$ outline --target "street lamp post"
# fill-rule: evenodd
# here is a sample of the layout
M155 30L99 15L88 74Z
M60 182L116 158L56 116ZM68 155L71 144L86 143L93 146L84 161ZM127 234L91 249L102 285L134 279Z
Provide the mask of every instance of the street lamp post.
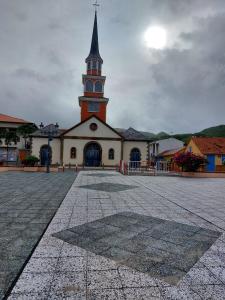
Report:
M46 172L49 173L50 173L50 142L52 141L53 137L57 135L58 134L58 130L59 126L57 122L56 124L51 124L45 127L43 123L41 121L41 124L39 125L41 133L48 138L48 144L47 155L47 159Z

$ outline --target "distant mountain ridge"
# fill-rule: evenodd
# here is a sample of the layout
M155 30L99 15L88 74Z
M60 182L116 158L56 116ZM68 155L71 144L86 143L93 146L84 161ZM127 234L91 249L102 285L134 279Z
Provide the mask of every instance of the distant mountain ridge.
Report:
M133 128L126 129L120 128L115 128L117 131L123 135L129 136L132 140L132 136L137 134L137 133L142 135L148 139L153 141L155 140L159 140L168 138L173 137L182 141L186 143L188 143L188 142L192 136L211 137L224 137L225 139L225 125L217 125L219 126L210 127L203 130L199 132L193 133L191 133L169 134L163 131L156 134L155 134L151 132L134 130Z
M165 132L161 132L157 134L156 134L149 132L140 132L143 134L147 137L150 138L154 139L153 140L169 138L169 137L173 137L183 141L183 142L187 143L192 136L212 137L224 137L225 139L225 125L217 125L219 126L210 127L203 130L199 132L194 133L190 133L172 134L172 135Z

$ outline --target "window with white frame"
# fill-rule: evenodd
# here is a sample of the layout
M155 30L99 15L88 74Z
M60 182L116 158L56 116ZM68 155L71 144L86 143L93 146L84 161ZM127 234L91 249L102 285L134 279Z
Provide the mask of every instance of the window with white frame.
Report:
M97 92L101 93L102 91L102 87L103 89L102 84L102 82L101 81L97 81L95 84L95 92Z
M92 81L91 80L87 80L85 84L85 91L89 92L93 92L93 88L94 86Z
M109 148L108 157L109 160L114 160L114 155L115 157L114 153L114 149L112 147L110 150Z
M98 102L89 102L88 105L88 112L99 112L100 108L100 106Z
M76 148L74 147L73 146L70 150L70 157L71 159L75 159L76 157Z

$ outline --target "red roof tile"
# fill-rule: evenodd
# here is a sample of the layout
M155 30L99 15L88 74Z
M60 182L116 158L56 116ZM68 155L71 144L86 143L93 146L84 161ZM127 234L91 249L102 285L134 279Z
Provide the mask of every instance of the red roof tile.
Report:
M170 150L166 150L158 154L157 156L172 156L178 153L183 151L185 148L186 147L182 147L183 148L172 149Z
M225 138L213 137L193 137L192 139L197 146L203 155L204 154L216 154L220 155L221 154L225 154Z
M26 124L33 123L28 121L27 121L23 119L21 119L7 115L3 114L0 114L0 122L9 123L17 123Z

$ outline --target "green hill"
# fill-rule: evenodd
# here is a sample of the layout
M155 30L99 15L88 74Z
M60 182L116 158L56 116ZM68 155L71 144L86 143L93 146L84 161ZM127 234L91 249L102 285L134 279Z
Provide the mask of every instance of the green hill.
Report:
M158 139L165 139L170 137L170 135L165 132L160 132L154 136Z
M161 132L157 134L150 133L146 132L142 132L147 136L148 134L148 137L153 139L154 140L167 139L165 138L173 137L182 141L187 144L192 136L212 137L225 137L225 125L217 125L219 126L210 127L203 130L199 132L193 133L182 133L178 134L170 135L165 132Z
M225 125L217 125L219 126L212 127L205 129L200 132L199 132L195 135L200 135L210 137L225 137Z
M199 132L193 133L181 133L170 135L168 133L164 132L160 132L157 134L155 134L151 132L140 132L144 135L149 139L153 140L152 141L156 140L160 140L170 138L168 137L173 137L184 142L186 144L188 143L192 136L211 137L224 137L225 139L225 125L217 125L219 126L210 127L203 130Z

